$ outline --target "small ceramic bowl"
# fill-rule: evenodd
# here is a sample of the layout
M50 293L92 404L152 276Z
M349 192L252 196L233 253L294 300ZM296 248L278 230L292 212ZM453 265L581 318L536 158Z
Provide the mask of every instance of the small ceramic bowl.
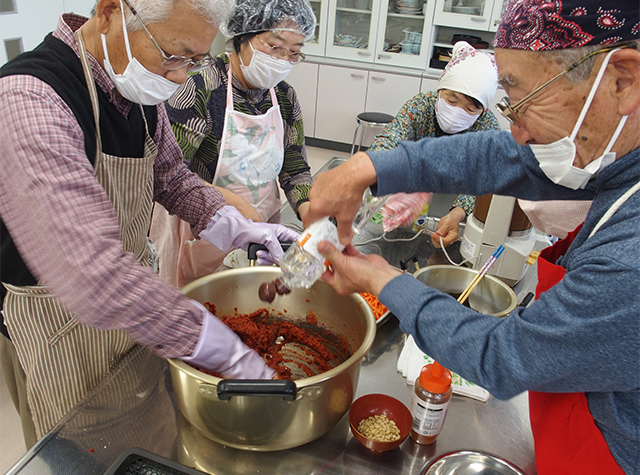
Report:
M376 452L381 452L391 450L399 446L408 437L412 424L412 416L407 406L397 399L383 394L370 394L361 397L354 401L349 411L349 424L354 437L363 445L369 449ZM395 422L400 431L400 438L394 441L388 442L382 442L371 440L358 431L357 427L362 420L375 415L384 415L390 420Z

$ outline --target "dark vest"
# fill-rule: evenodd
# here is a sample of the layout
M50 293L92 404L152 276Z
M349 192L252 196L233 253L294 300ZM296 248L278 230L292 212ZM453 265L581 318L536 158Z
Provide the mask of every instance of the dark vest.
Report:
M88 159L93 165L95 161L96 143L95 124L91 102L80 59L70 47L50 33L36 49L18 56L0 68L0 77L21 74L31 75L50 85L69 107L73 113L84 134L85 151ZM144 153L145 127L142 112L138 106L133 106L127 118L110 102L107 95L98 87L97 89L100 107L100 126L103 152L111 155L125 157L142 157ZM38 281L32 274L20 255L3 221L0 218L0 280L15 285L35 285ZM154 137L157 124L157 107L143 107L150 135ZM0 285L0 310L6 294L6 289ZM8 336L4 323L0 321L0 333Z

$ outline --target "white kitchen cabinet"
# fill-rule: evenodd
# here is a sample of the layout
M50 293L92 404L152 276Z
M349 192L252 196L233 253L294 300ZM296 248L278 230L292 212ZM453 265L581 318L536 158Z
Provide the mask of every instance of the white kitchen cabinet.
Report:
M316 108L315 138L344 143L351 143L356 125L356 118L358 114L364 111L368 79L368 71L356 69L320 65L318 77L318 88Z
M500 23L505 10L507 5L507 0L494 0L493 12L492 15L489 27L489 31L496 32Z
M351 144L357 123L357 115L363 112L382 112L395 116L404 103L419 92L421 78L405 75L400 75L355 69L321 65L319 71L316 116L315 138ZM380 129L366 129L362 145L367 146Z
M414 0L413 7L407 7L404 2L400 3L396 0L382 0L374 62L380 64L387 64L395 66L421 69L425 68L429 55L429 37L435 0L429 0L425 3L418 0Z
M377 23L382 0L329 0L329 7L327 31L326 56L343 59L373 63L374 59L374 53L377 35Z
M295 90L302 109L305 136L314 137L315 133L316 100L318 85L318 77L319 65L315 64L302 62L296 65L288 75L286 80Z
M328 6L329 0L309 0L317 20L315 33L313 37L305 41L305 44L302 50L305 55L324 56L326 41Z
M351 60L424 70L429 54L429 43L435 0L429 0L425 3L421 0L406 0L401 3L397 0L329 0L329 5L326 56L340 59Z
M420 89L421 78L409 76L384 73L373 71L369 72L368 84L365 107L366 111L387 113L395 116L404 103L418 93Z
M420 89L420 92L425 93L432 91L436 91L437 87L438 81L437 79L426 78L422 78Z
M491 30L495 21L494 8L500 18L504 0L436 0L434 19L434 25L448 26L474 30L496 31L495 29Z

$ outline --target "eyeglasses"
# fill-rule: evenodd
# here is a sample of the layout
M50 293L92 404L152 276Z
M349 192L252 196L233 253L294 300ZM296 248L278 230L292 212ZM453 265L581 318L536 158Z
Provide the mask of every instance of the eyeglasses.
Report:
M190 72L195 72L204 70L212 63L213 59L209 54L204 58L202 60L196 61L188 57L177 55L168 55L158 44L138 15L137 11L133 7L128 0L123 0L134 16L140 23L157 49L160 53L163 59L161 67L166 70L177 70L187 66Z
M292 64L297 64L307 58L302 52L293 52L287 48L283 46L272 46L265 42L260 36L256 36L261 43L269 50L269 55L277 59L287 60Z
M606 48L594 51L574 63L563 71L529 94L512 106L510 103L510 99L506 96L498 103L497 102L496 107L503 117L505 117L509 122L517 127L520 127L518 123L522 117L522 113L520 111L524 105L537 95L544 89L594 55L611 51L615 49L620 49L630 47L630 45L621 45L616 47Z

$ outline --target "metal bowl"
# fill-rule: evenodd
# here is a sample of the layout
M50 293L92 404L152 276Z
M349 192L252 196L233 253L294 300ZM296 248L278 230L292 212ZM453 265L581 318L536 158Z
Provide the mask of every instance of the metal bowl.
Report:
M502 281L493 276L485 275L468 297L467 303L475 311L500 317L508 315L517 305L517 299L513 290ZM422 268L413 274L415 278L428 285L456 297L464 291L478 273L479 271L464 267L457 267L449 265L434 265Z
M456 451L448 453L437 458L428 465L422 475L526 475L521 469L506 460L491 454L474 451Z
M370 394L358 398L352 405L349 411L349 424L354 437L363 445L369 449L376 452L381 452L391 450L399 446L407 437L411 429L412 421L412 417L408 408L399 400L387 395L381 394ZM375 415L384 415L390 420L395 422L400 432L400 438L394 441L387 442L375 441L364 436L357 428L359 424L362 420Z

